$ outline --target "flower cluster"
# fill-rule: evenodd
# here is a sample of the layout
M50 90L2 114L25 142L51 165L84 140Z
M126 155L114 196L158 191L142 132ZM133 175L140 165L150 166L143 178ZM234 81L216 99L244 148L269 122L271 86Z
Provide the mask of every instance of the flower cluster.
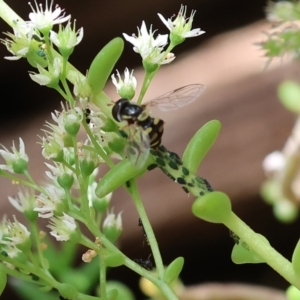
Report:
M129 192L130 182L144 171L126 158L130 137L120 133L121 125L112 116L112 103L103 90L114 66L123 49L124 41L120 38L114 39L103 48L93 61L85 77L69 64L69 58L75 47L83 40L83 28L76 30L76 22L51 0L47 0L44 6L34 0L34 4L29 3L32 10L27 21L14 21L13 33L7 33L6 38L1 41L12 55L6 58L10 60L26 58L35 71L29 71L30 78L40 85L55 89L67 102L61 106L61 110L52 112L52 122L46 122L40 141L43 156L46 161L46 181L39 183L30 175L29 160L23 140L19 138L19 148L13 143L11 151L1 144L0 155L4 162L0 164L0 175L24 186L18 191L17 196L9 197L9 202L24 215L30 225L30 230L13 216L13 222L4 217L0 223L0 295L3 272L31 282L39 281L41 287L57 289L63 299L77 299L78 293L76 287L63 283L65 275L75 273L62 268L72 269L72 262L66 253L75 253L75 247L79 244L87 249L82 256L83 261L89 263L98 256L102 265L101 276L107 267L115 267L126 263L131 269L133 264L140 269L136 263L127 258L113 245L122 233L122 214L113 212L110 201L113 192L118 186L125 185ZM149 30L144 21L138 31L138 36L130 36L124 33L124 38L133 44L135 52L140 53L146 73L140 97L145 93L155 73L160 66L171 62L176 58L171 50L186 38L200 35L204 32L199 29L191 29L195 12L186 18L186 7L182 6L176 18L166 20L159 14L160 19L164 22L170 31L170 35L165 34L156 36L151 25ZM112 81L121 97L130 100L134 98L138 81L127 67L123 79L119 71L111 76ZM135 130L133 121L124 126L134 135L145 137L145 152L149 156L148 132ZM105 162L111 170L118 176L111 179L99 178L98 169ZM62 260L50 242L53 237L62 244ZM39 217L46 223L47 232L40 232L37 223ZM106 292L105 278L100 280L103 285L101 293ZM103 296L105 298L116 298L112 295ZM103 187L109 188L103 195ZM99 271L91 276L95 277L99 275ZM88 287L80 290L90 290ZM165 49L168 44L170 38L170 45Z
M138 35L129 36L127 33L123 33L124 38L134 46L133 50L141 55L145 69L148 71L156 70L157 65L167 64L171 62L175 59L175 55L170 52L175 46L183 42L185 38L196 37L206 32L199 29L201 28L192 29L192 25L195 11L192 11L190 17L186 19L186 13L187 7L182 5L175 19L169 18L167 21L160 13L158 16L170 31L170 41L171 43L168 49L164 52L164 48L168 43L168 35L158 35L155 39L154 36L155 31L152 30L152 26L150 26L149 32L144 21L143 20L140 30L138 27Z

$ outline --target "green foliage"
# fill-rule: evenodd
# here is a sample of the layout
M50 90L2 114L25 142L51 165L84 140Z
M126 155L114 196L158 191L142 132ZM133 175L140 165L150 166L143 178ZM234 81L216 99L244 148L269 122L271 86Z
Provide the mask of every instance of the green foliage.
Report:
M104 261L106 265L106 266L111 267L117 267L123 265L125 261L125 256L119 253L113 253L108 255L107 256Z
M255 264L259 263L263 263L266 262L253 251L250 249L246 243L239 239L235 244L232 251L231 257L232 261L236 264L241 264L250 263ZM262 238L268 243L268 242L263 236L259 235Z
M292 263L293 269L298 277L300 278L300 240L298 240L297 244L294 250L292 257Z
M165 271L164 276L164 281L168 284L170 284L179 277L180 272L181 273L184 263L184 258L182 257L178 257L168 265Z
M109 294L111 298L108 299L121 300L135 300L135 298L133 294L127 286L119 282L115 281L109 281L107 282L107 286L108 296ZM116 290L117 292L117 293L115 292Z
M102 48L92 62L90 66L87 79L92 91L95 96L102 91L116 63L120 57L123 51L124 46L124 42L121 38L117 37L112 40Z
M231 213L231 204L230 200L227 195L221 192L211 192L201 197L197 198L192 207L192 211L195 216L209 222L216 223L221 223L225 222Z
M200 164L215 141L218 135L221 128L221 123L217 120L211 120L199 129L191 139L188 144L186 148L182 157L183 163L188 170L193 173L196 173L198 169Z
M118 188L123 185L129 180L141 176L145 172L145 168L149 165L154 162L150 156L144 169L139 169L128 159L127 158L121 161L108 171L101 179L97 186L95 191L97 196L101 198L105 196Z

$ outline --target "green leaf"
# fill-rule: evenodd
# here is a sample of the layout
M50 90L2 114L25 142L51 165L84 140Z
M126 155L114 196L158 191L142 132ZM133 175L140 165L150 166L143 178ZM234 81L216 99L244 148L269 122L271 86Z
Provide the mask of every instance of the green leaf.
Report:
M208 122L197 131L188 144L183 154L182 159L184 165L190 172L195 174L198 169L200 164L211 147L214 143L218 135L221 128L221 123L217 120L212 120Z
M216 223L221 223L225 222L231 213L231 203L229 198L226 194L221 192L214 191L209 193L208 193L201 197L197 198L192 207L192 211L194 215L200 218L209 222Z
M183 257L179 257L170 263L170 264L166 269L164 275L164 280L167 284L171 284L173 281L177 279L179 275L182 270L184 263L184 259Z
M231 256L232 261L236 264L241 264L250 263L255 264L260 263L264 263L265 261L247 246L248 245L241 240L239 240L235 245L233 248ZM265 242L269 243L265 237L259 234L258 234Z
M120 57L123 51L124 46L124 42L122 38L118 37L112 40L100 50L100 51L94 59L90 66L87 78L92 91L95 96L102 91L116 63Z
M145 172L147 166L154 163L154 161L150 155L148 161L142 169L138 169L135 165L133 165L129 159L125 159L117 164L106 173L100 180L95 190L97 197L102 198L119 187L125 184L129 180L137 177L141 175Z
M292 263L293 269L299 278L300 276L300 240L298 240L297 244L294 250L292 257Z
M123 255L118 253L112 253L106 257L104 261L106 265L106 266L111 267L116 267L120 266L124 264L125 259Z
M111 296L110 300L135 300L135 298L133 294L129 288L125 285L120 282L114 281L108 281L106 285L107 295L107 297ZM115 294L117 293L113 291L116 290L117 290L118 294ZM111 297L113 296L117 296L115 298Z

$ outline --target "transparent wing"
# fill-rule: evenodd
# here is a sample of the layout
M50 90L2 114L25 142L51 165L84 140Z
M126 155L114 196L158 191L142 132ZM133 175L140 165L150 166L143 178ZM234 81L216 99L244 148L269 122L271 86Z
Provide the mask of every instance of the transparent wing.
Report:
M128 128L128 143L125 148L125 152L127 156L133 165L135 165L138 169L142 168L145 164L148 158L150 150L150 141L149 134L145 131L139 126L133 125L129 125Z
M162 111L166 111L175 110L191 103L195 100L202 95L206 88L204 85L200 84L190 84L192 85L187 85L176 89L166 93L156 98L145 103L148 106L156 106Z

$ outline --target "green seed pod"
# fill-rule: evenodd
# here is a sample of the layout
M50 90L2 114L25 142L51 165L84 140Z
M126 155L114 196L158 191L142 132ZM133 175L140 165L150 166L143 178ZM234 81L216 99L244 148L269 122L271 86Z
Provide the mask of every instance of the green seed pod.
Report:
M182 270L184 263L184 258L182 257L178 257L170 263L170 264L166 269L164 275L164 280L167 284L171 284L173 281L177 279L179 275Z
M4 269L4 267L1 263L0 266L0 296L1 296L6 286L7 282L7 275Z
M120 162L107 172L100 180L95 190L97 197L101 198L105 196L124 184L132 178L137 177L146 171L142 167L142 169L135 168L137 167L131 163L128 159L124 159L124 160ZM145 166L149 165L148 161L152 163L153 159L149 158Z
M209 222L216 223L224 223L231 213L231 203L229 198L226 194L221 192L214 191L197 198L192 207L192 211L194 215L200 218Z
M124 45L124 40L118 37L112 40L102 48L92 62L89 69L87 79L92 91L95 96L102 91L116 63L120 57L123 51Z
M292 257L292 265L294 270L298 277L300 277L300 240L298 240L297 244L294 250Z
M104 261L106 265L106 266L111 267L116 267L120 266L124 264L125 259L123 255L118 253L112 253L107 256Z
M211 147L214 143L219 133L221 127L221 123L217 120L212 120L208 122L197 131L188 144L186 148L182 157L182 160L185 167L190 170L190 172L195 174L201 162Z

